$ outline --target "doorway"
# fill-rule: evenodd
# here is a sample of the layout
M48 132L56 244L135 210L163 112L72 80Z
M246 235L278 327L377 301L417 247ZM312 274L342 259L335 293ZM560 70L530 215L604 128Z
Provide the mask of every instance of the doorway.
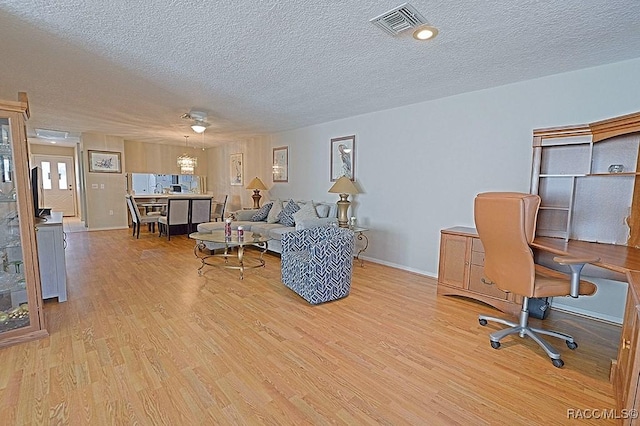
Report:
M33 155L33 162L42 169L42 173L44 200L44 205L54 211L59 211L63 212L63 216L76 216L75 186L75 175L74 162L72 157L63 156L41 155Z

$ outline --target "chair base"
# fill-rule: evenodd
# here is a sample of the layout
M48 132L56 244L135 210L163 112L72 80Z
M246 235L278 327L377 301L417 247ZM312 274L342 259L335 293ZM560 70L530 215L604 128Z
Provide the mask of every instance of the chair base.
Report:
M576 349L578 346L573 337L567 334L555 331L536 328L528 326L528 319L529 313L527 307L528 298L523 305L523 310L520 311L519 323L517 323L500 318L483 315L479 315L478 319L481 326L486 325L488 321L496 322L508 326L509 328L491 333L490 336L491 346L495 349L500 348L500 340L509 335L517 334L523 338L527 336L534 340L546 353L552 361L553 365L559 368L564 365L559 352L539 335L545 335L565 340L569 349Z

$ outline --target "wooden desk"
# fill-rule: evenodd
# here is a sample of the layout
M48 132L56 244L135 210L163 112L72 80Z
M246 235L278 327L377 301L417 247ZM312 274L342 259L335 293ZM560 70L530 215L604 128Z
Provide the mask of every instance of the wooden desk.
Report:
M484 249L475 228L463 227L453 227L441 230L440 254L439 261L437 294L462 296L478 300L517 317L521 309L522 298L511 293L507 293L497 288L494 283L484 279Z
M622 410L640 409L640 361L635 358L640 353L639 347L640 313L640 249L631 247L574 240L566 241L560 238L537 237L531 245L536 252L536 257L544 257L543 252L553 255L570 255L578 257L600 258L594 265L585 265L585 271L591 276L598 276L625 282L629 284L617 359L613 362L610 376L613 384L618 413ZM520 296L506 293L483 281L484 250L475 228L455 227L441 230L440 261L438 275L438 295L458 295L476 299L517 316L521 306ZM622 420L624 424L630 424L632 418Z
M640 271L640 249L624 246L573 240L566 241L560 238L542 237L536 237L531 245L535 248L561 255L571 255L579 257L595 257L600 258L600 261L593 264L602 268L625 275L625 280L628 280L627 272L634 271Z
M572 255L578 257L597 257L601 259L593 265L611 271L629 284L617 360L612 365L611 378L613 385L618 410L633 410L640 409L640 394L639 390L640 374L640 361L637 357L640 342L638 338L640 327L640 265L640 249L625 246L605 244L546 237L537 237L532 244L532 248L546 251L560 255ZM623 419L623 424L631 424L633 418Z

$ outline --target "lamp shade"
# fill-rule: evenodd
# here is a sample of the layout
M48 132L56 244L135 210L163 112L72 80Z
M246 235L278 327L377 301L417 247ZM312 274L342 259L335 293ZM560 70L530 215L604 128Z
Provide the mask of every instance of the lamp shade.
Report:
M345 176L342 176L335 182L328 192L332 193L347 194L356 194L360 193L360 192L349 178Z
M246 187L246 189L250 189L267 190L267 188L263 182L257 177L255 177L255 178L251 180L249 184Z

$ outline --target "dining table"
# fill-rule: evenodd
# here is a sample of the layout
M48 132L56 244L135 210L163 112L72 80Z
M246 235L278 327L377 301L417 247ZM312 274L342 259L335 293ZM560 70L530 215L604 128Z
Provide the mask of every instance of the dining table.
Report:
M144 202L142 203L138 203L138 206L143 207L145 211L145 215L166 214L167 203L155 202Z

